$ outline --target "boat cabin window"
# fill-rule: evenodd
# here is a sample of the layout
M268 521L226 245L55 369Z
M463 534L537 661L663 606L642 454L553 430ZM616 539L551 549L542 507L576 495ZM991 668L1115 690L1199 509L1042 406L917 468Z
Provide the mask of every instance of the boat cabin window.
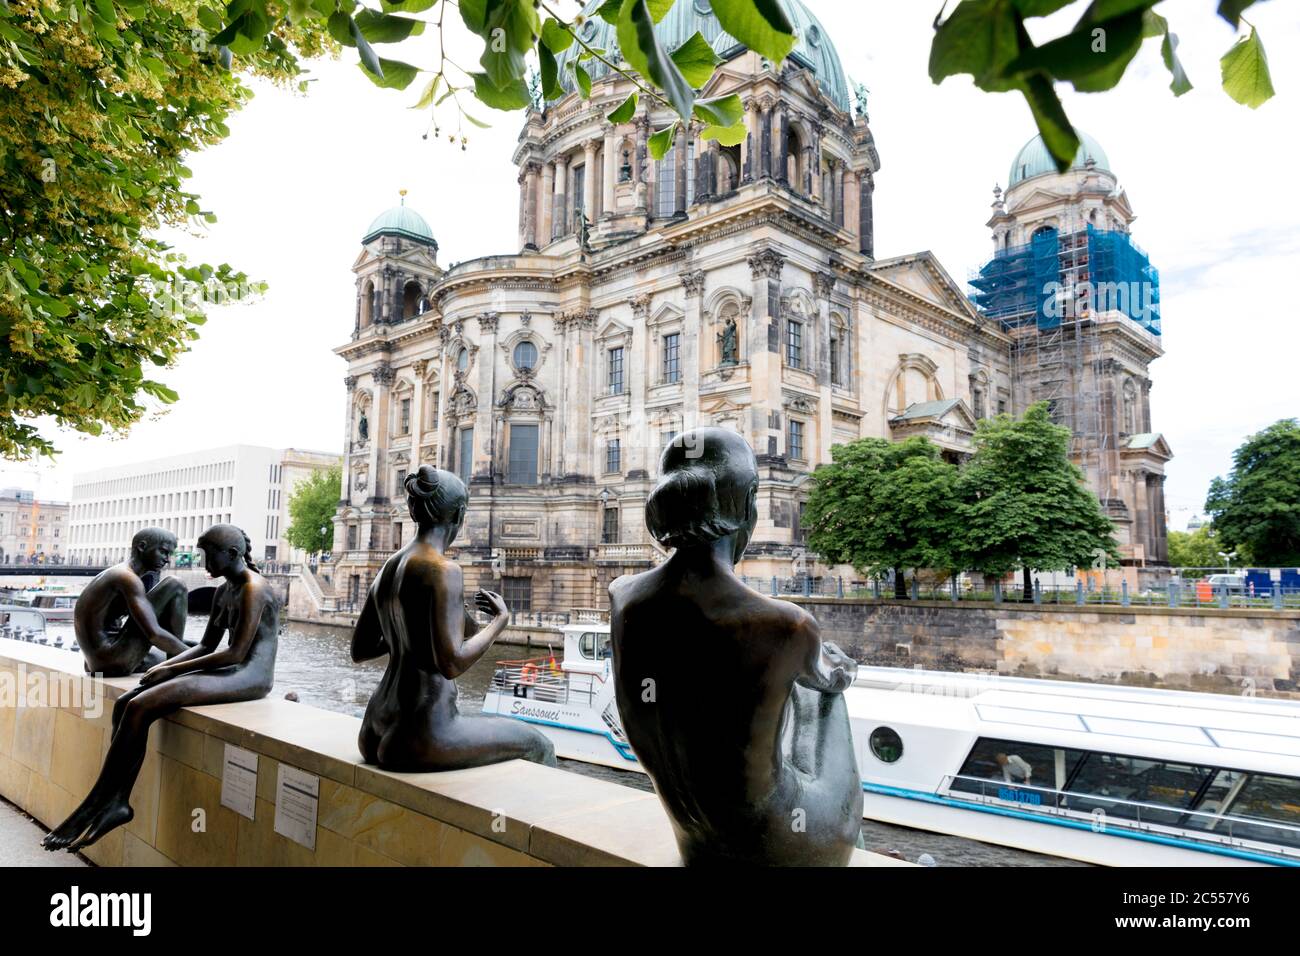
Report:
M1032 805L1054 805L1055 796L1050 791L1062 790L1084 755L1084 751L1020 742L983 738L977 741L950 788L955 791L984 795Z
M875 729L869 737L869 742L872 753L884 763L894 763L901 759L903 752L903 743L898 733L891 728L882 726Z
M1070 808L1084 812L1100 809L1108 814L1130 819L1140 816L1143 821L1177 826L1186 819L1180 811L1191 810L1201 792L1213 782L1217 771L1207 767L1110 754L1088 754L1069 788L1072 792ZM1144 807L1134 807L1131 803L1153 804L1171 808L1167 811Z
M1251 774L1230 806L1230 814L1235 817L1261 820L1261 826L1255 827L1233 820L1231 835L1240 838L1279 843L1300 848L1300 830L1268 826L1267 821L1280 823L1292 828L1300 827L1300 780L1277 776Z
M592 660L604 660L612 657L611 639L609 634L586 632L581 637L579 643L580 651L583 657Z

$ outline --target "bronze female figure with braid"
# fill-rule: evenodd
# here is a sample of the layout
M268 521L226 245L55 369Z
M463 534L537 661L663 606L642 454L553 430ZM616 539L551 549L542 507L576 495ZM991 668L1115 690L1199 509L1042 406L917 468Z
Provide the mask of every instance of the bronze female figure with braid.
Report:
M112 738L100 776L82 804L43 840L46 850L80 850L133 819L129 798L147 751L148 732L151 724L183 707L253 700L265 697L272 688L278 636L278 600L252 561L248 536L234 525L218 524L206 530L197 543L210 576L224 578L215 595L209 624L200 643L144 673L139 686L119 698L114 705ZM227 647L219 649L223 636L229 637Z
M478 590L476 606L494 619L481 631L463 601L461 567L445 553L458 534L468 505L468 490L456 475L425 465L405 479L410 516L418 525L418 536L389 558L374 581L354 632L351 654L355 663L388 655L387 668L368 705L358 743L366 762L393 771L436 771L468 768L517 758L555 766L554 746L539 730L506 718L459 714L455 679L479 660L507 624L507 607L498 593Z

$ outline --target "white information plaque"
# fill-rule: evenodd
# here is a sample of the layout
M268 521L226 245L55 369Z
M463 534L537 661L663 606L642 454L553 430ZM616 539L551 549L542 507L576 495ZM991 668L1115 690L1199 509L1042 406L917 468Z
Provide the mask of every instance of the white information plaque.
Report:
M319 777L291 767L279 764L274 831L314 851L319 799Z
M255 817L258 764L258 755L226 742L224 753L221 796L220 801L222 805L252 821Z

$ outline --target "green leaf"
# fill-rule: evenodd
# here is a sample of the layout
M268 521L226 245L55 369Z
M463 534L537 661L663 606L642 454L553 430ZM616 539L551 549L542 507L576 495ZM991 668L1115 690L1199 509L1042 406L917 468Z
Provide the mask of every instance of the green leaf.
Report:
M339 11L330 14L326 22L327 32L337 42L348 47L355 47L356 43L352 36L352 20L350 16ZM212 42L216 44L223 34L213 38Z
M1253 109L1257 108L1273 96L1275 92L1272 83L1264 48L1253 25L1250 34L1240 39L1221 59L1222 82L1224 89L1232 99Z
M666 97L683 120L689 118L695 98L694 92L675 64L662 49L654 32L654 26L647 0L625 0L620 16L617 33L621 51L633 68L663 90Z
M662 160L672 146L680 124L675 122L651 135L648 141L648 148L651 156L656 160Z
M938 83L949 76L965 73L972 75L982 89L1005 89L1004 68L1019 55L1021 47L1018 15L1012 8L996 0L963 0L937 29L931 47L929 70L932 81Z
M647 5L653 22L657 24L662 21L675 4L676 0L647 0Z
M778 64L790 54L795 44L794 28L778 0L713 0L712 9L723 29L730 35L750 49Z
M543 44L538 47L541 81L542 97L548 101L558 99L564 95L564 91L558 80L558 67L554 54Z
M491 108L506 111L523 109L531 105L531 98L527 85L523 80L519 80L504 89L500 89L494 86L485 74L476 72L473 76L475 87L475 95L482 102Z
M696 89L702 88L712 77L716 68L722 61L698 30L693 36L671 53L671 58L689 84Z
M461 115L472 124L477 127L486 129L491 128L489 124L478 119L462 110Z
M573 34L553 18L548 18L543 25L542 34L542 42L550 52L557 55L568 49L575 41Z
M422 33L425 26L424 21L382 13L365 9L357 14L355 21L366 39L373 43L394 43Z
M694 107L694 115L710 125L722 127L731 127L742 123L744 114L743 104L738 94L732 94L727 96L705 100L698 100Z
M586 69L580 65L574 63L574 72L575 78L580 94L583 99L590 99L592 88L592 80L590 75Z
M437 4L441 0L381 0L381 7L386 12L398 11L408 13L417 13L425 11Z
M350 36L357 47L363 69L371 75L372 79L382 83L384 75L380 59L361 32L355 20L349 19L348 23Z
M700 135L703 140L715 140L724 146L730 147L742 144L747 138L748 130L742 121L730 126L711 125L704 128Z
M458 5L462 19L468 29L476 35L482 36L486 32L489 6L489 0L459 0ZM500 0L493 0L493 5L497 4Z
M1012 0L1014 6L1021 15L1027 17L1037 17L1046 16L1076 1L1074 0Z
M429 81L416 104L413 105L412 109L425 109L432 105L440 87L442 80L441 74L437 74Z
M597 9L596 14L606 22L617 27L620 11L624 0L607 0Z
M616 124L621 124L629 122L633 118L638 102L638 94L634 92L617 108L606 117L609 122Z
M1071 82L1078 91L1096 92L1113 89L1142 45L1144 21L1143 12L1138 9L1104 21L1091 20L1087 12L1069 34L1038 47L1031 47L1005 67L1007 73L1025 73L1040 70L1056 79Z
M419 73L419 68L404 62L381 57L378 59L381 69L378 75L363 62L362 69L375 85L380 87L401 90L406 89Z
M1161 48L1162 58L1172 77L1170 88L1176 96L1180 96L1191 90L1193 86L1176 54L1178 43L1178 36L1168 31L1162 41Z
M1256 2L1256 0L1221 0L1218 6L1218 12L1220 16L1232 25L1235 30L1240 26L1241 14Z
M1035 74L1025 78L1021 88L1030 107L1039 130L1060 171L1064 172L1070 167L1080 147L1080 142L1050 81L1041 75Z

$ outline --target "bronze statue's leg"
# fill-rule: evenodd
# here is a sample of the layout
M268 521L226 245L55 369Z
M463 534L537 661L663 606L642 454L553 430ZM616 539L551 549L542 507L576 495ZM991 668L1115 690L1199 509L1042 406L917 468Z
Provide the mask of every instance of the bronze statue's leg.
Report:
M456 717L435 727L436 741L411 741L400 735L401 727L395 727L387 733L378 748L379 766L396 771L429 771L463 769L517 759L522 759L553 767L557 765L553 745L545 735L530 726L509 719L489 716Z
M119 698L114 709L114 732L100 776L83 804L69 819L46 838L45 847L52 850L66 847L72 852L82 849L133 818L129 797L146 754L149 728L155 722L182 707L257 699L268 693L267 677L258 667L242 667L207 673L187 674L148 688L138 688Z
M163 578L149 592L147 597L154 609L155 615L161 627L179 639L183 640L188 616L188 592L183 583L177 578Z

